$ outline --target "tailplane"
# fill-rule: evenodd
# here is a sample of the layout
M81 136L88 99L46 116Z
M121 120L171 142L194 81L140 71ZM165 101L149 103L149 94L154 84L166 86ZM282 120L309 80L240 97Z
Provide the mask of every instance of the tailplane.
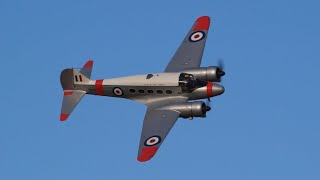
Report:
M63 101L61 110L60 119L61 121L65 121L69 116L74 109L80 101L82 98L86 93L85 91L77 90L68 90L64 91Z
M64 92L60 118L61 121L65 121L69 116L80 101L87 92L80 89L77 89L75 85L80 84L85 84L90 82L91 73L93 65L93 60L88 60L85 65L78 71L72 68L66 69L64 69L61 73L60 79L62 87Z

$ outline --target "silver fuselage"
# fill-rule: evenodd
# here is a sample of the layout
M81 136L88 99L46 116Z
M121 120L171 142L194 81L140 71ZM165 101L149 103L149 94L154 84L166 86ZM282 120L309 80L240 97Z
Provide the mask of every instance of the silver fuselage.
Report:
M105 96L123 98L130 99L144 104L148 104L161 99L166 99L179 96L192 100L208 98L222 94L224 92L224 88L218 84L210 82L205 86L193 89L192 91L188 91L183 88L181 84L181 79L179 79L182 73L156 73L152 74L146 74L130 76L116 78L97 80L91 80L88 82L74 82L75 89L86 91L88 94Z

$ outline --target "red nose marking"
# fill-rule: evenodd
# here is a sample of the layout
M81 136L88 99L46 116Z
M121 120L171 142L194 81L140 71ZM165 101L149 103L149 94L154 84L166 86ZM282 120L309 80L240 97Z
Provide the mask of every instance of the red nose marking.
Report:
M207 16L201 16L203 17L199 17L196 21L196 24L193 29L193 31L204 30L208 30L210 25L210 18Z
M103 85L101 84L103 84L103 80L96 80L95 85L96 90L96 94L100 95L104 95Z
M209 97L213 97L213 89L212 91L213 83L212 82L208 82L207 85L207 96Z

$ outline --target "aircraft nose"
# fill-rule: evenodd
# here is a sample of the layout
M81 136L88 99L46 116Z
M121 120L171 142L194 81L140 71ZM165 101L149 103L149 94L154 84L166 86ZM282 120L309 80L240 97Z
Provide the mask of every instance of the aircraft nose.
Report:
M223 94L225 90L224 87L218 84L213 84L212 89L213 96L217 96Z

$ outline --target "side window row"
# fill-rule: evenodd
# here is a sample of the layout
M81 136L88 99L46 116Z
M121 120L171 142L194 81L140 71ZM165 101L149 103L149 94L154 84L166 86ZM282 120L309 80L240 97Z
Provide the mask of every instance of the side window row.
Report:
M145 92L145 90L140 89L138 91L140 94L144 94ZM137 91L134 89L129 89L130 94L131 93L135 93ZM152 90L147 90L148 95L149 94L153 94L155 92ZM166 90L166 92L165 90L166 94L170 94L174 93L170 90ZM161 90L157 90L156 93L159 94L163 94L163 91Z

